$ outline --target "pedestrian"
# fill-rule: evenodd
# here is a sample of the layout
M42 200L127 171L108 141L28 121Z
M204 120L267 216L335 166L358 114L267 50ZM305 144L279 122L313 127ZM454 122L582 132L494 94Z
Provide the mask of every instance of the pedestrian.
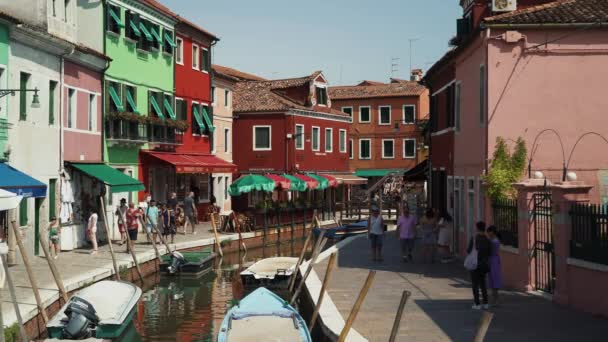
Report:
M428 262L433 263L434 259L435 249L437 241L437 222L433 208L428 208L424 216L421 220L422 248L422 252L423 262Z
M492 305L498 305L499 295L499 291L502 287L502 282L501 261L499 252L501 243L497 234L497 229L494 225L487 228L486 233L491 245L491 249L489 259L489 267L490 271L488 279L488 285L491 290L492 298Z
M489 259L491 247L490 241L485 234L486 226L485 222L481 221L476 223L476 234L470 239L467 253L470 254L475 250L477 251L477 260L476 267L470 270L474 303L472 310L489 309L488 302L488 297L486 279L486 275L489 270ZM482 301L480 303L479 294L480 289L482 296Z
M128 208L126 199L122 198L120 201L120 205L116 208L115 215L118 216L118 225L121 238L119 245L122 245L126 240L126 226L124 221L125 219Z
M149 234L147 235L149 240L149 236L151 233L154 244L157 240L157 229L159 212L155 200L150 200L145 214L146 220L146 228Z
M451 261L451 254L450 249L452 238L453 230L452 221L452 217L445 211L441 213L438 223L438 236L437 245L438 253L441 257L441 262L446 263Z
M58 220L55 216L50 219L48 232L49 236L49 246L50 254L54 254L54 259L57 259L60 252L60 234L61 228ZM51 257L51 255L48 256Z
M380 215L380 211L377 206L372 206L372 214L368 221L368 236L371 242L372 260L382 262L383 260L382 255L382 251L384 232L384 225L382 217Z
M400 243L401 247L401 252L402 258L404 262L413 261L412 254L414 246L416 233L416 227L417 221L415 216L410 214L409 209L407 205L403 206L402 205L401 214L397 222L397 228L399 232Z
M162 229L162 233L165 238L171 235L171 243L174 243L174 239L176 231L175 224L175 218L173 210L172 210L163 204L161 213L163 230Z
M190 191L188 195L184 200L184 209L185 221L184 230L186 233L188 225L192 225L192 234L196 234L195 227L195 218L194 213L196 212L196 208L194 200L194 192Z
M186 234L184 225L185 221L185 217L183 211L183 209L179 206L177 206L175 213L176 233L180 233Z
M97 229L98 215L95 209L92 209L88 221L87 225L86 234L89 239L92 243L93 249L90 254L94 255L98 253L98 246L96 232L97 234Z
M130 242L127 246L127 252L134 249L134 245L137 240L138 234L138 227L139 229L138 221L141 216L139 209L135 209L135 206L133 202L130 202L128 208L126 215L127 227L127 231L129 238Z
M168 209L175 210L178 205L178 203L177 194L174 192L172 192L168 200L167 201L167 205Z

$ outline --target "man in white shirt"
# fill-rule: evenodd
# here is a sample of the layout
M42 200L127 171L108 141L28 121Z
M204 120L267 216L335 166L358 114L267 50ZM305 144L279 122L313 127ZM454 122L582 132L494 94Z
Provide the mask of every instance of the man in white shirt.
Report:
M372 214L369 219L368 224L368 236L371 242L372 256L372 260L374 261L383 262L382 253L382 248L384 236L384 225L382 217L380 215L380 211L375 205L372 209Z

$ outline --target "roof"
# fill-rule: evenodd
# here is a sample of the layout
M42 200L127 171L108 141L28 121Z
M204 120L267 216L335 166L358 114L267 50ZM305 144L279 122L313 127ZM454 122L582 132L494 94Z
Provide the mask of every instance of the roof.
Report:
M608 0L559 0L545 4L534 6L490 17L485 18L484 21L487 25L502 24L526 25L527 24L560 24L591 23L604 22L608 20Z
M368 80L364 80L357 84L358 86L373 85L380 85L385 84L385 83L377 81Z
M415 96L419 96L424 92L426 88L418 82L412 81L403 81L396 83L385 84L379 85L357 86L345 86L329 87L329 96L334 100L343 99L356 99L380 97L392 97Z
M199 31L208 36L212 38L212 40L219 41L219 38L215 35L190 21L178 15L177 19L180 23L188 26L195 30Z
M172 11L167 7L163 5L159 2L155 0L139 0L143 3L163 14L171 18L177 19L178 18L177 14Z
M234 79L238 81L267 81L264 78L248 73L237 70L232 68L214 64L212 66L214 73Z
M233 112L280 112L294 109L314 111L314 107L310 102L310 83L314 81L321 73L319 70L310 75L302 77L274 80L252 81L243 81L236 84L234 91ZM302 98L298 99L288 95L286 90L296 89L299 88L307 95L305 100ZM331 109L331 114L346 116L348 115L338 110Z

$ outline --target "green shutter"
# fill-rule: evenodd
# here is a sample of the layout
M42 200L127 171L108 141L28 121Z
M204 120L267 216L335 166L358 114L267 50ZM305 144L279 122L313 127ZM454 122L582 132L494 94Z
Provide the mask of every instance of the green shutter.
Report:
M28 211L27 213L28 207L28 200L27 198L23 198L20 203L19 212L19 224L20 226L24 226L28 224Z
M54 217L56 216L56 179L50 179L49 186L49 221Z
M25 121L27 117L27 92L25 91L27 88L27 84L29 77L29 75L25 73L21 73L20 76L20 89L21 91L19 95L20 95L20 118L18 118L22 121Z
M150 102L154 110L159 118L164 119L164 116L157 102L155 96L154 98L153 94L150 94L149 99L150 97Z
M145 22L140 22L139 25L139 27L141 31L145 36L148 41L153 41L153 37L152 36L146 27L144 23Z
M56 82L52 81L50 81L49 86L49 125L53 125L54 124L55 114L55 96Z
M121 20L119 14L118 14L114 11L112 7L108 7L108 10L111 17L121 29L125 27L123 22Z
M129 20L129 25L133 33L138 37L142 36L141 35L141 33L134 20L132 20L136 17L133 15L132 14L130 21Z
M175 120L177 119L172 106L168 100L167 98L164 98L163 102L165 110L169 115L171 119Z
M112 100L119 112L123 112L124 110L124 106L123 108L122 102L113 86L110 84L108 91Z
M197 107L197 105L193 104L193 113L195 120L201 131L204 131L205 127L200 115L198 112Z
M140 114L139 110L137 108L136 103L130 92L129 88L127 88L125 89L127 101L133 110L134 113Z
M202 111L203 117L208 128L209 132L213 132L215 129L212 122L211 121L207 112L207 106L202 106Z
M170 35L165 32L164 36L165 38L165 39L170 46L174 48L176 47L176 45L173 39Z
M158 27L151 27L150 33L151 31L151 33L158 42L160 44L162 44L162 39L160 33L160 28ZM158 29L158 33L157 31Z

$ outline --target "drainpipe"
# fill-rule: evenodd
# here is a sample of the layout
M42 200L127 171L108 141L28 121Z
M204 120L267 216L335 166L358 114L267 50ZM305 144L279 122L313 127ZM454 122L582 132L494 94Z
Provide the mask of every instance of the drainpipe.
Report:
M60 56L60 101L59 122L60 132L59 137L60 141L59 152L60 157L59 160L59 173L63 172L64 166L64 141L63 137L64 131L64 123L63 119L64 115L64 93L65 95L64 87L64 83L65 57L73 54L75 50L75 46L73 46L68 53L65 53Z

